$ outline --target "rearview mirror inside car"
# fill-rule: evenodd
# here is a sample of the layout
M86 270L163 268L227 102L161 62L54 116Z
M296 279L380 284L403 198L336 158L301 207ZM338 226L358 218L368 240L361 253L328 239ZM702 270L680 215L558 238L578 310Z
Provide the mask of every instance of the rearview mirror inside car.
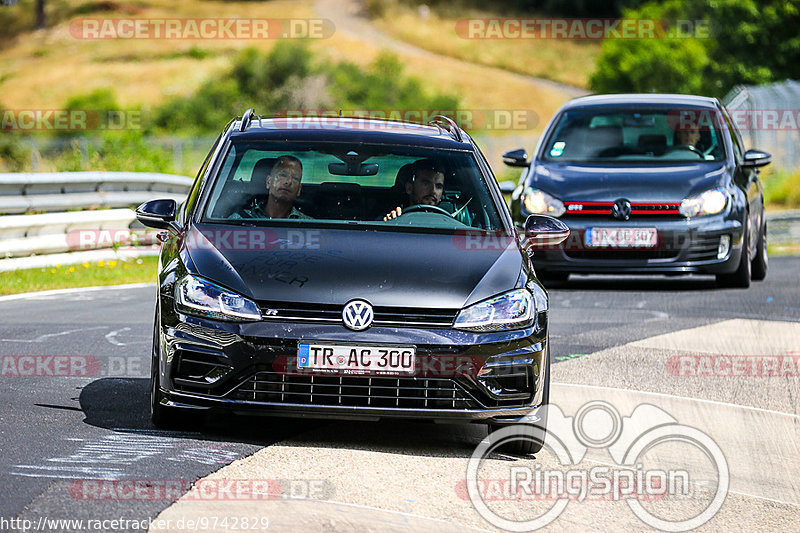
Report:
M370 163L362 163L355 162L351 163L328 163L328 172L333 175L346 176L373 176L377 174L379 168L378 164Z

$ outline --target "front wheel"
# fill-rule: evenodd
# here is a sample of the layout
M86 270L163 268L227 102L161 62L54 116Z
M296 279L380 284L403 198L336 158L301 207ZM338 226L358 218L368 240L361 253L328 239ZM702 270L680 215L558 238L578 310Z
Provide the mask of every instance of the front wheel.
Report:
M525 437L511 440L498 447L498 451L511 455L523 456L532 455L538 453L543 448L547 430L547 426L550 385L550 363L548 359L541 406L539 409L540 421L535 424L531 424L521 423L513 424L516 428L518 434ZM489 429L490 433L509 426L508 424L502 424L489 422ZM549 360L549 346L546 354Z
M162 401L164 397L160 387L160 347L158 325L158 313L155 318L153 338L153 351L151 359L150 398L150 415L152 423L156 428L163 429L170 429L175 427L178 423L178 414L176 409L163 405Z
M751 278L756 281L761 281L765 279L767 274L768 266L767 235L767 226L765 221L759 234L755 256L753 259L751 267Z
M540 281L545 282L564 282L568 281L570 274L569 272L549 271L544 270L536 271L536 276Z
M740 288L747 288L750 286L751 278L752 261L750 251L748 219L746 214L743 229L743 237L742 252L740 262L736 271L730 274L721 274L716 276L717 285L721 287Z

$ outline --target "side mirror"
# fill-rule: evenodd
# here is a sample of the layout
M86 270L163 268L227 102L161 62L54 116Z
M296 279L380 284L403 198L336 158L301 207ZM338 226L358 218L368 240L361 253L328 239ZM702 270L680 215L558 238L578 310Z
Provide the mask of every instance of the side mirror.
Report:
M144 203L139 206L135 212L137 219L146 226L159 229L166 229L179 234L180 229L175 220L177 209L177 202L172 199L156 199Z
M529 166L528 155L525 149L520 148L518 149L512 150L505 153L502 156L503 161L506 165L514 167L525 167Z
M771 154L758 150L752 150L752 149L745 152L744 157L743 166L748 167L759 167L764 166L771 163Z
M531 251L553 247L561 243L568 238L570 231L568 227L561 221L555 218L545 215L534 214L527 217L524 227L524 235L522 241L522 247L527 251Z
M506 180L499 183L500 190L504 195L508 195L513 193L517 186L515 182L511 180Z

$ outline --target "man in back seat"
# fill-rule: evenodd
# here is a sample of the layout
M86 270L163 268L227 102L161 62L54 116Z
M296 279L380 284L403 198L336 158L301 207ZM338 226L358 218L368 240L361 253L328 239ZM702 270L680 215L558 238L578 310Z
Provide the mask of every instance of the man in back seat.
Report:
M300 194L302 186L302 162L297 158L290 155L285 155L278 158L266 178L266 187L268 194L266 201L260 200L257 195L250 203L231 215L230 219L291 218L298 219L310 219L313 218L299 211L294 205L295 200Z

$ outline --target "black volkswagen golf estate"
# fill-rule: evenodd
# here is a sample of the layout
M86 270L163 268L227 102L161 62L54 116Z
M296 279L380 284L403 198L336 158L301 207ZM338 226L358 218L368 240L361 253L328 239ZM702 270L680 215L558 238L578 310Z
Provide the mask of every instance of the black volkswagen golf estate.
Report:
M208 155L185 202L179 206L172 200L155 200L139 206L136 216L146 225L162 229L151 377L151 417L157 426L169 426L188 411L263 413L268 415L376 420L389 417L486 423L493 427L511 424L540 438L515 440L507 449L528 454L540 449L549 393L548 295L535 276L529 256L534 247L557 243L569 236L567 226L548 216L533 216L518 234L488 163L470 137L444 116L427 125L347 118L260 119L248 111L225 128Z
M762 190L757 168L771 162L770 154L755 150L746 150L734 121L718 100L699 96L654 94L624 94L581 97L566 103L550 123L530 163L523 149L504 154L507 165L527 167L513 196L512 206L518 225L523 225L527 215L540 212L561 218L572 231L569 239L554 249L537 254L536 265L541 278L566 279L570 273L597 273L714 274L721 286L747 287L752 280L763 280L767 272L767 231Z

